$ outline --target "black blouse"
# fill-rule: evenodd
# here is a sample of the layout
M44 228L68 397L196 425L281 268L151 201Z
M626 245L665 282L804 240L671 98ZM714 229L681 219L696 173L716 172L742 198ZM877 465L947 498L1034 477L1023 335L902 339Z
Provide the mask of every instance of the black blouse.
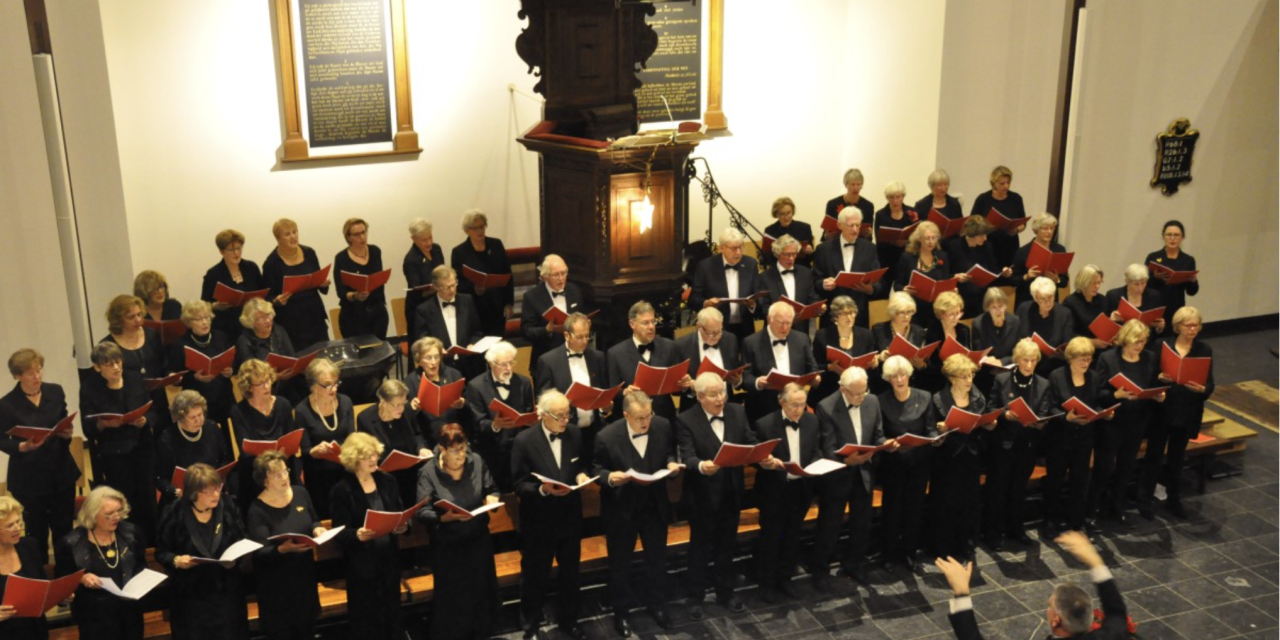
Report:
M433 541L446 542L488 534L489 512L465 521L440 522L441 513L433 506L439 500L446 500L464 509L473 510L482 506L488 496L499 497L499 491L483 461L478 454L468 452L461 477L456 481L434 460L428 462L419 472L417 496L418 500L428 500L423 508L416 514L416 518L430 527Z
M123 371L123 386L119 389L110 389L102 376L95 373L86 377L81 387L80 396L81 422L83 431L92 449L100 455L122 455L132 451L140 439L149 436L149 426L156 412L162 409L153 406L146 414L148 425L140 428L127 424L111 428L98 428L98 419L91 417L100 414L124 414L141 407L152 399L147 392L141 375L133 371Z
M340 306L345 307L351 306L386 307L386 285L371 292L365 301L347 300L347 294L354 290L344 284L341 277L343 271L364 275L370 275L383 271L382 261L380 248L375 245L368 245L368 260L366 264L362 265L355 261L346 250L340 251L335 257L333 263L333 280L336 286Z
M253 330L246 328L240 333L236 343L235 368L238 371L241 364L250 359L258 359L265 362L271 353L284 356L294 357L295 351L287 331L281 325L273 325L272 334L265 339L257 337Z
M416 425L428 445L433 447L438 440L439 431L446 424L455 423L460 425L470 440L474 440L474 431L471 424L469 412L465 406L458 409L448 409L440 416L432 415L424 410L414 411L410 408L406 410L413 416ZM424 374L421 368L415 368L405 380L412 398L419 392ZM440 371L440 380L434 381L439 385L445 385L464 378L458 370L442 364Z
M993 207L1003 216L1010 219L1017 219L1027 217L1022 197L1016 192L1008 191L1005 200L996 200L989 189L975 198L971 211L971 215L979 215L985 218ZM1018 248L1018 234L1005 232L997 229L988 235L988 241L991 245L998 265L1001 269L1012 266L1014 257Z
M458 292L475 295L476 286L462 274L463 266L467 266L475 270L492 275L512 273L505 247L501 240L493 237L486 237L484 251L478 251L474 249L469 238L453 248L449 265L457 271ZM510 279L506 286L497 289L497 297L503 306L514 305L514 279ZM491 295L486 289L486 296Z
M218 283L242 292L258 291L267 288L258 265L251 261L242 259L239 265L242 281L235 282L225 261L220 261L209 269L204 276L201 291L201 299L213 304L217 302L214 295ZM230 337L238 335L241 328L239 319L242 307L234 307L222 310L214 310L213 327Z
M176 467L187 469L198 463L208 464L216 469L230 463L233 459L219 427L212 420L206 420L199 435L193 441L189 435L178 426L164 430L157 439L156 474L157 487L169 500L177 497L177 489L182 489L171 484L173 473Z
M164 377L168 370L166 366L166 354L160 336L155 330L143 327L144 343L137 349L128 349L119 343L113 335L106 336L100 342L111 342L117 344L121 350L123 369L140 373L145 378L157 378Z
M81 475L69 451L69 439L54 436L48 437L40 448L24 453L18 451L24 439L7 435L0 438L0 450L10 456L8 476L10 487L20 493L26 493L33 489L43 489L51 481L63 486L73 483ZM68 415L64 391L59 384L41 383L40 405L33 405L17 383L12 391L0 398L0 432L6 432L17 426L51 428Z
M1198 295L1199 288L1199 280L1170 285L1152 275L1148 282L1148 288L1160 293L1166 307L1165 318L1167 322L1172 323L1173 315L1179 309L1186 306L1186 297ZM1153 262L1171 269L1182 272L1197 270L1196 261L1194 257L1181 250L1177 258L1170 259L1163 248L1148 255L1144 264Z
M1081 292L1075 291L1062 301L1062 305L1072 314L1072 335L1095 339L1097 338L1088 327L1096 320L1098 315L1107 315L1105 295L1100 292L1094 296L1092 301L1087 301Z
M430 256L424 255L415 244L411 244L404 258L402 267L409 288L411 289L427 285L432 283L432 271L437 267L445 264L441 245L433 243ZM405 310L406 319L412 323L418 305L428 296L419 291L409 291L406 295Z
M181 383L183 389L194 390L204 397L209 406L210 417L219 421L224 420L235 400L231 380L217 372L214 378L208 382L198 380L194 372L188 371ZM233 346L228 336L217 329L211 329L204 339L198 339L190 330L172 345L169 360L175 370L186 370L186 348L188 347L210 358L220 355ZM233 358L233 373L235 368Z
M21 566L14 574L0 574L0 601L3 601L9 575L13 575L36 580L47 580L38 550L39 543L30 536L20 538L15 548ZM20 618L16 617L0 623L0 636L8 640L43 640L47 638L47 626L44 614L34 618Z
M269 414L264 414L249 404L247 397L232 408L231 417L233 422L237 447L243 450L243 441L247 439L261 441L276 440L296 429L292 409L284 398L276 396L274 404ZM252 461L252 456L247 460L241 460L241 466Z
M383 422L378 415L376 405L361 413L357 418L357 430L361 432L371 434L385 446L384 459L391 454L392 450L397 450L410 455L417 456L422 449L426 448L425 442L409 418L407 409L400 418L390 422Z
M338 394L335 414L320 416L311 405L308 396L294 406L294 418L297 426L304 430L301 449L308 468L317 467L323 470L335 472L344 469L340 464L327 460L310 457L310 449L324 442L335 442L340 445L348 436L357 430L352 400L344 394Z
M992 348L989 356L997 359L1006 364L1010 364L1012 360L1012 352L1020 338L1020 318L1006 309L1003 326L996 326L989 312L985 312L973 319L972 330L972 349L977 350Z

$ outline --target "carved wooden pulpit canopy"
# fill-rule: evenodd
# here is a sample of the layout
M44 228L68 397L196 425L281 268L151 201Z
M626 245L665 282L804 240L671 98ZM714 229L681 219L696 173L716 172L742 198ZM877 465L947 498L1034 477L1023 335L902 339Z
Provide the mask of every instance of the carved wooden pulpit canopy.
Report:
M679 295L682 251L687 239L687 182L683 177L683 165L697 143L618 148L608 141L637 131L635 90L641 85L636 73L657 47L657 35L644 19L655 12L651 3L629 0L523 0L519 16L530 22L516 40L516 50L539 80L533 89L545 97L544 120L517 140L525 147L540 154L540 227L542 252L562 255L570 269L570 279L587 287L602 309L594 324L598 345L605 348L629 334L626 313L632 303L643 298L656 305Z

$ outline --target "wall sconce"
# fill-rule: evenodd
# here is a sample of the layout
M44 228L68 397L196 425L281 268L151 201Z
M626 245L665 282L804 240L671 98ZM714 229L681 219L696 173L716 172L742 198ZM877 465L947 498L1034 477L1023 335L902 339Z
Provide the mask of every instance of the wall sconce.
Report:
M653 216L655 209L650 198L651 186L651 171L652 163L657 150L656 145L653 149L649 158L645 163L644 194L643 200L640 204L632 205L632 211L638 216L639 222L639 233L642 234L653 228Z

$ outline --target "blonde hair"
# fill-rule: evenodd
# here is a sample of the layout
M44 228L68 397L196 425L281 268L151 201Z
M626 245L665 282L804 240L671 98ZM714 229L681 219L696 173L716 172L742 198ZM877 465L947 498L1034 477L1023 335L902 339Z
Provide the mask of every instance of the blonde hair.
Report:
M1174 333L1178 334L1184 323L1193 317L1201 323L1203 323L1203 319L1197 308L1190 306L1186 306L1176 311L1172 319L1172 325Z
M257 359L249 359L242 363L239 370L235 376L234 381L242 396L248 396L253 383L254 378L264 379L268 385L273 384L276 379L276 374L274 369L264 361Z
M370 456L380 457L385 449L383 443L373 436L362 432L351 433L341 445L341 450L339 456L340 462L347 471L354 473L360 461Z
M8 495L0 496L0 523L16 514L20 519L24 510L23 506L14 498Z
M119 334L123 329L123 323L124 317L132 308L137 307L140 311L145 309L146 305L139 297L131 295L119 295L112 299L108 306L105 316L108 321L108 329L111 334Z
M252 329L257 315L262 315L275 316L275 311L272 304L260 298L253 298L245 301L239 319L241 326L247 329Z
M914 231L910 235L906 246L905 251L912 254L919 254L922 237L926 232L931 230L935 236L941 239L941 233L939 227L934 223L928 220L920 221Z
M908 311L913 314L917 311L917 306L911 296L905 292L901 291L891 292L889 297L886 309L891 319Z
M978 369L979 365L975 363L967 356L963 354L957 353L947 358L942 365L942 373L949 378L975 373Z
M939 320L949 313L956 310L963 310L964 303L960 295L954 291L947 291L938 295L933 304L934 313Z
M1114 340L1115 345L1121 347L1129 346L1149 339L1150 335L1150 330L1139 320L1135 318L1128 321L1121 327Z
M1029 338L1023 338L1016 343L1011 353L1015 359L1026 358L1031 358L1038 362L1041 358L1042 354L1040 349L1033 339Z
M280 218L272 226L272 234L278 242L283 234L292 231L299 229L296 222L287 218Z
M1082 357L1091 356L1095 353L1095 349L1091 341L1087 338L1081 336L1077 336L1069 341L1064 350L1064 357L1069 361Z
M204 316L211 318L213 317L212 305L206 301L198 299L190 299L183 303L180 318L184 324L188 326L198 318Z
M75 524L89 531L93 530L96 525L96 519L107 500L116 500L121 506L120 516L122 520L127 519L130 511L130 507L126 498L121 492L111 487L103 485L95 488L87 496L75 519Z

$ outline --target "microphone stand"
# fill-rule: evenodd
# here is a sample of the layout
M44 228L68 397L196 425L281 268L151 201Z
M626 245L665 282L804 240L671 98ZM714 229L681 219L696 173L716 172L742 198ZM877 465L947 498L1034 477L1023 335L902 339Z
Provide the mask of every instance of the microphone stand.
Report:
M705 158L697 157L691 157L686 160L684 171L685 179L698 182L702 188L703 199L708 205L708 228L706 233L705 240L709 248L713 245L713 222L714 210L718 202L723 204L729 216L729 225L741 232L755 247L758 256L763 256L763 249L756 237L763 239L764 233L748 220L728 201L724 198L716 183L708 162ZM698 175L695 164L700 160L704 168L704 178Z

